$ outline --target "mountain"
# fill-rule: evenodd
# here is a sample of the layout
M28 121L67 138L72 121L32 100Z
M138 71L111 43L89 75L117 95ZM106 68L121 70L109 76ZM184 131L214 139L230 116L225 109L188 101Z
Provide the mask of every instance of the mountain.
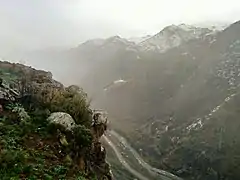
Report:
M72 56L71 61L75 60L79 62L80 63L100 63L104 61L107 61L108 58L114 55L117 51L122 51L120 50L127 51L132 51L130 50L136 51L137 49L137 45L136 47L135 43L131 42L126 39L122 38L118 36L114 36L106 39L96 39L90 40L82 44L81 43L78 47L71 49L68 53Z
M107 59L87 75L83 85L93 98L94 106L106 109L109 113L111 121L111 126L127 138L138 149L142 149L141 154L153 164L158 167L169 170L186 179L199 179L203 180L218 179L239 179L238 157L240 152L236 150L240 143L237 133L240 126L238 119L239 113L239 100L240 69L239 65L240 43L240 22L236 22L219 33L209 29L201 29L187 26L168 26L153 38L160 41L153 41L161 45L160 51L147 51L139 49L130 52L124 49L116 51L111 59ZM140 45L148 44L147 40ZM111 87L107 91L105 87ZM115 83L120 81L125 83Z
M53 48L29 52L23 53L10 58L14 60L19 59L23 60L32 65L41 69L47 69L53 73L55 78L69 85L74 82L74 77L79 76L78 82L81 82L87 74L87 72L93 70L95 66L101 65L101 63L105 61L109 61L115 58L121 50L123 55L126 51L133 54L136 52L140 52L137 54L146 53L143 51L150 51L150 53L156 53L151 50L158 52L163 52L170 48L175 47L179 45L183 42L198 38L207 36L208 38L211 33L213 34L217 31L206 28L199 28L192 26L182 24L177 26L176 25L172 25L165 28L157 34L153 36L147 36L139 38L135 38L125 39L118 36L113 36L106 39L95 39L89 40L75 47L71 48L59 48L53 49ZM67 77L63 74L68 74L68 79ZM139 55L135 56L140 59Z
M46 69L54 73L54 78L60 81L67 85L81 82L81 80L87 73L89 71L93 70L97 66L101 65L102 62L111 60L114 57L116 52L121 51L138 51L138 46L133 42L127 40L118 36L113 36L106 39L95 39L89 40L77 46L72 48L60 49L47 49L23 53L17 56L12 58L13 61L19 62L19 59L25 62L29 65L31 65L40 69ZM77 82L75 77L79 76L78 77Z
M150 36L152 35L145 35L147 36L139 37L132 37L127 40L137 43L135 44L138 44L152 37Z
M181 25L171 25L166 27L158 33L152 37L147 39L144 41L140 43L140 44L144 50L156 50L160 52L164 52L171 48L178 46L184 42L186 42L190 40L195 39L203 38L208 35L213 34L217 32L217 30L213 28L202 28L184 24L179 24Z

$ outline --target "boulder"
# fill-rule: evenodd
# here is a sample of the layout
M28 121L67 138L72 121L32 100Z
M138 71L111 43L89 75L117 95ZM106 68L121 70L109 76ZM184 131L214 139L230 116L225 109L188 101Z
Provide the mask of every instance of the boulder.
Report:
M108 120L107 119L107 112L106 112L102 110L93 110L92 125L94 125L107 124Z
M74 120L71 116L71 115L68 114L63 112L55 112L53 113L49 116L47 120L51 123L58 124L63 126L67 129L65 130L72 130L75 126L76 124Z

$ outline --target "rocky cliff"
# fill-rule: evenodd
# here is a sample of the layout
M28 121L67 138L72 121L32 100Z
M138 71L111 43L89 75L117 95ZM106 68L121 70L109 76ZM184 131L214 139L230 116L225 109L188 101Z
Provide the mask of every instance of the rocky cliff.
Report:
M0 96L0 172L3 180L13 179L77 179L113 179L109 165L105 160L106 156L106 151L99 140L106 129L107 120L102 120L102 113L98 113L98 116L90 109L86 94L77 86L64 87L61 83L53 80L50 72L41 71L18 64L12 64L8 62L0 62L1 83Z

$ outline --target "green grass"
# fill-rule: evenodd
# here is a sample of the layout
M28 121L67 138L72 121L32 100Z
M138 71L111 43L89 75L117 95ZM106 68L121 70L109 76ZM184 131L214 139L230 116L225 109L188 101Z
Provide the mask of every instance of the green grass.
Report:
M57 179L85 179L77 170L73 165L65 162L63 158L67 156L67 151L61 145L57 138L57 134L53 131L52 126L49 125L46 120L45 114L40 115L40 113L32 113L29 119L24 120L18 117L14 114L10 114L0 119L0 168L1 180L18 179L27 179L31 180L44 179L48 180Z
M0 180L18 180L20 179L35 180L41 179L46 180L62 180L66 179L73 180L81 180L96 179L93 175L85 174L79 170L79 162L80 157L85 157L92 142L92 135L90 131L91 119L89 105L86 94L79 88L75 89L70 88L59 88L52 86L48 78L39 79L37 70L31 71L28 75L23 68L14 66L9 67L0 67L0 75L6 84L22 89L26 91L21 93L31 94L31 99L27 98L17 104L11 102L8 106L4 107L4 114L0 116ZM49 124L47 120L51 112L65 112L71 115L75 120L77 125L73 131L73 133L65 130L65 128L59 125ZM65 145L59 140L66 137L67 145ZM35 83L32 82L36 76L39 82Z

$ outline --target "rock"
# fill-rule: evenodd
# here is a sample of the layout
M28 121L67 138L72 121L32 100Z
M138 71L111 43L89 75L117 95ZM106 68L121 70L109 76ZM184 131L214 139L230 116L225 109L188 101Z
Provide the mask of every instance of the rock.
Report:
M99 125L95 125L91 127L91 131L93 135L93 140L94 142L98 142L102 135L103 135L107 128L106 124L97 124Z
M99 165L100 164L105 163L106 154L106 150L105 149L100 142L95 142L94 144L93 142L92 157L94 162Z
M63 112L55 112L53 113L49 116L47 120L51 123L58 124L63 126L67 129L65 130L72 130L72 128L74 128L76 124L75 123L74 119L68 114Z
M94 142L98 142L100 138L104 133L107 129L107 124L108 122L107 117L107 113L105 111L101 110L93 110L92 115L92 125L91 129L94 139L93 137L94 141Z
M0 87L0 99L10 101L15 101L16 97L14 97L14 96L9 89L6 89L2 87Z
M106 161L106 151L105 149L99 141L100 138L106 129L106 127L107 117L101 113L94 117L96 117L96 123L92 125L91 131L94 138L91 150L88 152L91 156L87 158L81 157L76 161L78 161L79 169L84 170L85 170L85 173L90 172L92 171L96 173L98 177L98 179L103 179L112 180L113 176L111 172L109 164ZM66 129L71 131L76 125L75 121L74 120L69 114L62 112L55 112L50 115L47 120L51 123L58 124L64 126ZM60 143L65 146L68 144L65 137L61 137L63 138L60 138ZM93 116L96 115L96 111L93 115Z
M19 93L15 90L9 87L11 86L5 82L1 77L0 79L0 104L3 101L15 101L16 99L19 95Z
M81 90L80 87L79 87L76 85L72 85L68 86L67 88L64 88L68 91L73 92L77 92Z
M93 119L92 125L107 124L107 113L105 111L101 110L93 110L93 115L92 119Z

